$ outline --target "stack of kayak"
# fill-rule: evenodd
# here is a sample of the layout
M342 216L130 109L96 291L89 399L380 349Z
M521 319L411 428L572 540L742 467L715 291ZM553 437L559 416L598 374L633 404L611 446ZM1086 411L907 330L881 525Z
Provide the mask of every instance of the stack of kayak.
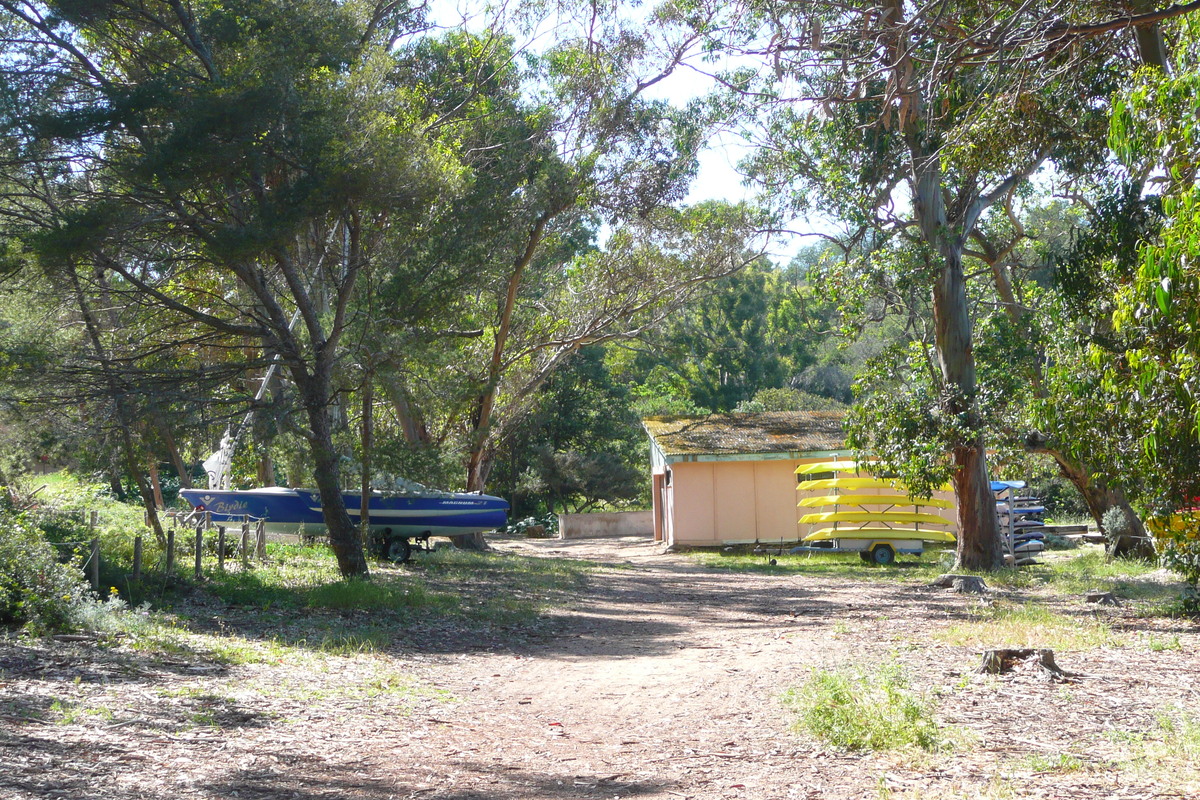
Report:
M809 494L800 498L798 505L802 512L799 522L810 528L803 538L805 544L859 552L864 559L878 563L890 563L898 553L920 554L925 543L953 543L952 520L937 511L954 507L953 501L943 498L918 499L909 496L907 488L897 479L877 478L871 474L872 463L849 460L835 460L801 465L796 471L801 478L797 486L799 492Z
M995 497L998 520L1004 539L1007 553L1016 565L1035 564L1034 557L1045 549L1045 538L1047 531L1044 520L1046 508L1041 500L1024 492L1027 484L1023 481L991 481L991 489Z

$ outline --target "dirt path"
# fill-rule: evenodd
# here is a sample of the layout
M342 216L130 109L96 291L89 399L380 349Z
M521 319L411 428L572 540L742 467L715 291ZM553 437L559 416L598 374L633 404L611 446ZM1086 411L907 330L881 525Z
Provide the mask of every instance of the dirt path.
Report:
M1130 753L1118 733L1150 730L1164 707L1200 708L1196 627L1190 624L1162 630L1178 647L1153 651L1132 645L1059 656L1063 667L1088 673L1071 684L1051 684L1027 673L996 679L970 675L978 650L939 643L934 634L960 618L975 599L893 583L863 583L797 574L730 573L705 568L636 540L563 542L530 540L502 543L502 548L531 555L588 559L604 563L574 607L560 610L536 638L479 652L393 654L393 666L419 677L423 692L399 706L382 684L378 694L363 693L381 666L377 657L345 658L307 675L257 664L211 673L187 661L153 675L125 673L118 659L76 683L81 666L66 655L60 678L44 668L23 678L20 659L48 658L10 642L1 651L0 797L191 798L436 798L440 800L533 800L537 798L668 798L1057 797L1184 797L1191 791L1149 769L1110 771L1106 766ZM811 668L899 662L919 690L940 691L938 719L958 733L954 751L933 756L845 754L827 750L790 730L791 718L779 695L806 680ZM32 724L24 711L55 698L91 708L106 701L114 710L61 725ZM149 725L199 709L219 715L218 729ZM1118 627L1124 611L1104 611Z

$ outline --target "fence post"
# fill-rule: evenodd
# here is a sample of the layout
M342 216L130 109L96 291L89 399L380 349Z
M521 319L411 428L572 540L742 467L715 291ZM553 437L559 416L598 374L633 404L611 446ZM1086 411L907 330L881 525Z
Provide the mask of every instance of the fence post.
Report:
M134 555L132 581L136 582L140 582L142 575L143 545L143 538L140 534L135 537L134 548Z
M256 551L257 557L260 562L266 562L266 554L265 519L259 519L256 525Z
M98 511L92 509L89 514L88 529L89 534L93 534L98 525Z
M223 573L225 569L225 553L226 531L225 526L218 526L218 570Z
M244 572L249 569L249 542L250 530L249 517L244 515L241 530L241 540L240 544L241 550L242 567Z
M198 525L195 532L195 544L194 575L196 580L200 580L202 576L203 535L204 529L203 525Z
M169 574L173 570L175 559L175 528L168 528L167 535L166 560L166 570Z
M100 544L99 539L93 538L90 543L90 556L88 565L89 569L89 576L92 587L98 592L100 589L99 564L100 556Z

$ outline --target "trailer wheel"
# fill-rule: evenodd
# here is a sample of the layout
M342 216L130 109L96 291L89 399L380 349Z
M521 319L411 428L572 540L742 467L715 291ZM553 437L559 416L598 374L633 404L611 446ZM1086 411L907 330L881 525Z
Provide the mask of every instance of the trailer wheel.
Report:
M389 561L400 564L406 563L410 560L412 551L410 543L406 537L398 536L393 536L387 542L384 552L384 557Z
M878 565L889 565L895 562L896 555L894 550L889 544L877 544L872 547L869 553L869 557L871 562Z
M862 550L858 552L860 560L867 563L872 563L873 559L872 555L868 551Z

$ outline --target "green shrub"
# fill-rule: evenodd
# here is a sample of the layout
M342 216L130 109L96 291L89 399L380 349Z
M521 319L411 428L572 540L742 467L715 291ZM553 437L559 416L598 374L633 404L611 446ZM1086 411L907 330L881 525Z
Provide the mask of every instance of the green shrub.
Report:
M66 564L60 562L55 547L45 540L41 531L22 516L0 511L0 624L23 626L36 633L58 632L72 629L76 624L79 609L95 602L80 571L77 558Z
M815 671L804 687L786 692L784 699L799 715L797 727L830 744L848 750L881 750L911 746L930 751L938 750L944 742L933 716L933 704L909 690L898 665L882 666L873 674Z

